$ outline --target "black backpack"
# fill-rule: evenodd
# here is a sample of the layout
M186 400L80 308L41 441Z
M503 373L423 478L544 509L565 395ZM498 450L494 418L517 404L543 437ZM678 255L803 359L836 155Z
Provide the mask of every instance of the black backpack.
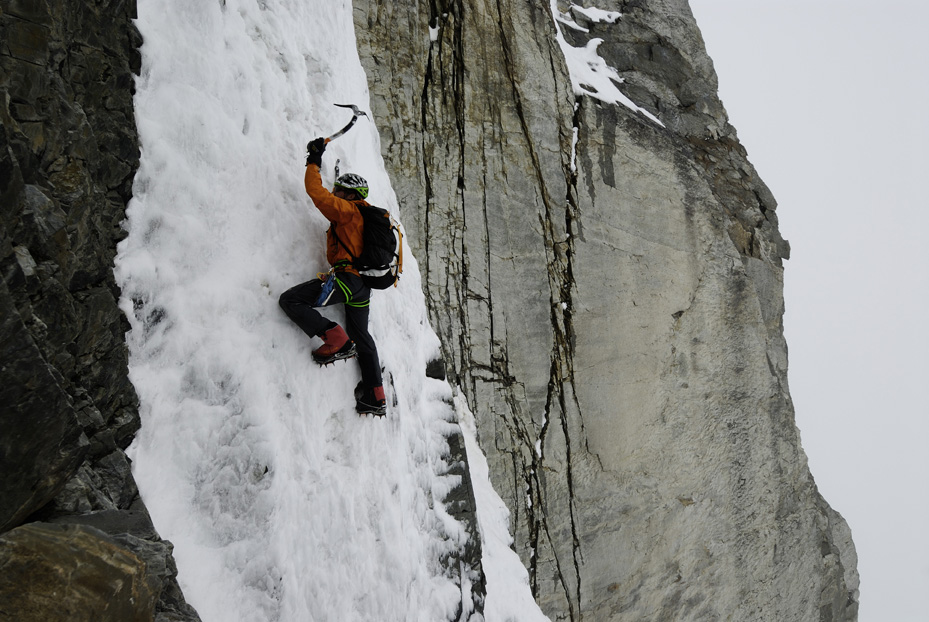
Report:
M382 208L356 204L363 218L363 245L361 254L357 257L353 255L335 233L336 227L332 229L338 243L348 252L352 259L352 266L358 271L366 285L373 289L385 289L396 284L402 271L402 233L388 211Z

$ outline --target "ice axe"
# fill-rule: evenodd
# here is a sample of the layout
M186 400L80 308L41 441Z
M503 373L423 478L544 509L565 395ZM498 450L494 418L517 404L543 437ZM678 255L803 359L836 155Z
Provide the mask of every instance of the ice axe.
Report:
M325 149L325 145L349 131L357 121L360 116L367 116L365 112L359 109L356 105L350 104L333 104L338 107L351 108L353 112L353 116L349 123L336 133L326 138L319 138L309 142L307 146L308 157L307 162L309 165L310 160L318 156L321 160L321 152ZM313 145L319 141L322 141L322 145Z
M356 105L350 104L333 104L338 107L351 108L353 112L353 116L349 123L336 133L330 136L325 139L326 144L341 136L351 129L360 116L367 116L365 112L359 109Z

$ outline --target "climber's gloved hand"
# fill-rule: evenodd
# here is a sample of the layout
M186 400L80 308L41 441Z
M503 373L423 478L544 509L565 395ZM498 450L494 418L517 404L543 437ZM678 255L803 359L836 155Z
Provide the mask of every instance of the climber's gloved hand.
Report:
M307 154L306 165L315 164L319 167L321 167L322 156L326 148L326 139L321 137L311 140L307 145Z

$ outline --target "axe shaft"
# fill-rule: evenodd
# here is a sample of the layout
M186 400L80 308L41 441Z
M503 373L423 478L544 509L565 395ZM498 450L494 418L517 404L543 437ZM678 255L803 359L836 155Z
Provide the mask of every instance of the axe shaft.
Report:
M337 132L327 138L325 142L328 143L344 134L353 127L357 120L361 116L367 116L365 112L360 110L357 106L350 104L333 104L339 107L351 108L353 112L353 116L347 125Z

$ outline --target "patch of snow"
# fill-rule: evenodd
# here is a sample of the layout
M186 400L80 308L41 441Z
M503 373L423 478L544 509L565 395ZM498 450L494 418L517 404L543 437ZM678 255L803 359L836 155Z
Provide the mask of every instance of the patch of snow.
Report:
M571 28L580 32L588 33L589 29L583 27L576 23L574 19L567 14L562 13L555 8L554 9L555 20Z
M597 8L587 8L576 5L572 5L571 10L584 16L591 21L597 23L603 22L612 24L619 20L622 16L622 13L614 11L609 11Z
M579 128L575 125L572 129L572 144L571 148L570 169L573 173L577 172L576 160L577 154L577 145L579 137Z
M597 49L604 40L597 38L590 39L584 47L573 47L566 41L559 25L563 20L559 18L560 13L557 8L555 0L551 0L551 8L556 27L556 38L563 52L568 68L574 93L578 95L586 95L608 103L619 103L636 112L640 113L664 128L664 125L655 115L634 103L618 89L617 84L624 82L616 70L608 65L604 59L598 55Z

